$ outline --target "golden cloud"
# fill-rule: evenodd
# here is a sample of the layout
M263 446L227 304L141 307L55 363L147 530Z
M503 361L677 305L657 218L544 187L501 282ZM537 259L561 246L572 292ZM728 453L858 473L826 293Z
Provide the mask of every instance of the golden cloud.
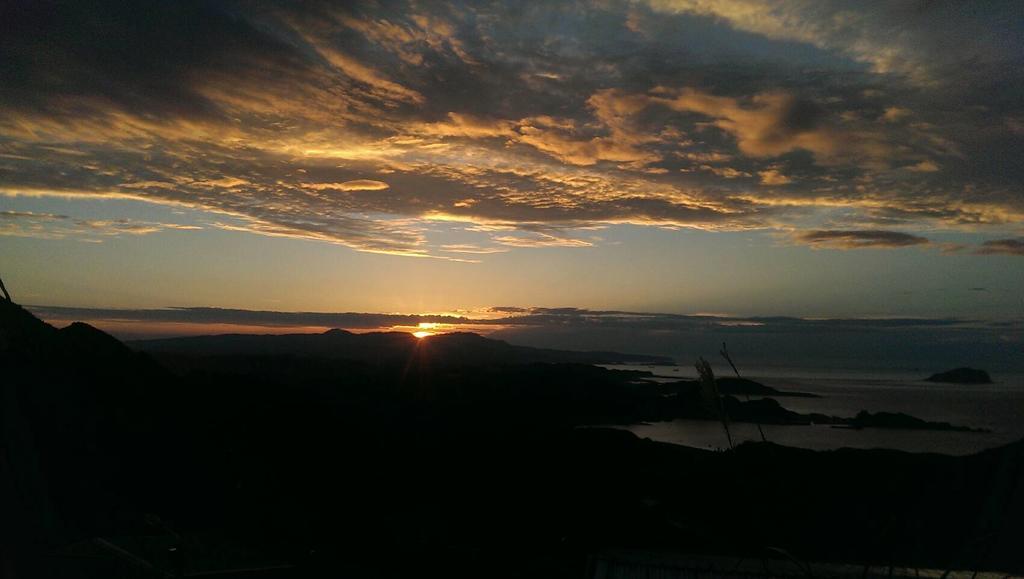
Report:
M376 191L388 189L389 185L382 181L366 179L359 179L337 183L305 183L301 185L304 188L321 191L326 190L355 191Z

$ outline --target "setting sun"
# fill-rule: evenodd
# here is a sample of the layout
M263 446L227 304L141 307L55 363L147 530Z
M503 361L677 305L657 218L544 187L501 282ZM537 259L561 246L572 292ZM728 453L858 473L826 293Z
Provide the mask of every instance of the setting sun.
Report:
M444 324L432 322L420 322L417 326L418 330L412 333L415 337L420 339L435 335L439 332L432 330L438 330L442 328Z

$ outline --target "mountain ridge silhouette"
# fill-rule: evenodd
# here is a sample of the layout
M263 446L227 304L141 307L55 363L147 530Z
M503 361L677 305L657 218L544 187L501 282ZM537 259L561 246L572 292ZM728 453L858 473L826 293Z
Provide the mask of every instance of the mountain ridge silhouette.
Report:
M355 333L340 329L331 329L322 333L310 334L229 334L130 341L128 345L137 350L153 354L252 355L281 355L304 356L372 362L407 359L415 355L428 356L436 363L456 365L521 364L529 363L642 364L675 365L675 361L668 357L605 351L578 351L549 349L515 345L471 332L456 332L440 333L424 338L418 338L409 333L396 331Z

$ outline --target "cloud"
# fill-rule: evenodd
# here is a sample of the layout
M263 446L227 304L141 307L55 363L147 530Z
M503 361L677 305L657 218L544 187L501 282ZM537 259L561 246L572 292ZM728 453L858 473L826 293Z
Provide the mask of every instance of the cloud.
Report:
M797 242L815 246L821 246L842 249L882 248L895 248L919 245L926 245L932 242L926 238L901 232L877 230L813 230L794 233L792 237Z
M826 110L813 101L780 91L759 93L744 102L737 98L713 95L693 88L672 89L658 86L650 100L677 111L696 113L713 119L712 124L736 138L738 148L743 154L754 157L773 157L799 150L809 151L822 163L877 161L885 159L893 154L893 149L882 136L866 129L848 130L840 127L829 119Z
M495 306L490 308L489 307L489 311L499 313L525 313L529 311L529 308L527 308L516 306Z
M718 167L710 165L701 165L700 169L714 173L714 174L727 179L733 179L741 177L752 177L749 173L730 167Z
M940 170L940 167L935 163L928 160L924 160L912 165L905 167L906 170L913 172L925 173L936 172Z
M714 151L708 152L691 152L677 153L677 155L688 160L701 163L714 163L727 162L733 159L732 155Z
M198 230L200 226L133 220L124 218L112 219L76 219L66 215L49 213L14 211L0 211L0 236L27 237L45 239L57 239L74 238L92 241L100 241L105 237L115 237L123 235L145 235L170 230Z
M975 320L950 318L838 318L756 317L600 310L571 307L552 308L542 307L497 306L464 315L336 312L288 312L207 307L178 307L143 309L94 308L30 305L29 310L46 320L119 321L145 323L222 324L243 326L373 329L387 329L394 326L414 326L421 322L436 323L482 329L516 326L547 328L579 326L594 329L600 327L623 327L638 330L671 330L697 332L715 328L728 328L732 331L833 331L840 328L878 331L920 328L952 328L984 325Z
M65 220L70 218L65 215L49 213L43 213L27 211L18 211L4 210L0 212L0 219L7 221L22 220L36 220L40 221L55 220Z
M548 247L589 247L594 244L585 240L571 238L542 233L525 236L496 236L492 238L494 242L511 247L529 248Z
M428 123L415 124L406 128L410 132L429 135L478 138L495 137L510 137L516 135L513 131L513 123L509 121L488 119L469 114L462 114L450 111L447 115L448 120Z
M584 166L594 165L600 161L629 162L644 164L660 160L659 156L636 147L626 142L618 141L612 137L576 138L564 132L547 128L527 125L520 128L520 135L516 139L567 163Z
M784 185L792 183L792 179L784 174L780 172L780 170L775 168L771 168L759 172L760 180L763 185L773 186Z
M332 45L324 38L319 37L308 30L320 30L321 26L311 26L307 20L292 23L293 30L321 57L338 71L354 80L367 86L375 97L386 101L395 100L418 105L424 101L423 95L418 92L388 78L374 68L362 62ZM329 31L325 31L325 36Z
M839 0L779 0L768 2L757 0L647 0L646 4L658 13L703 15L742 31L759 35L769 39L802 43L824 50L836 52L868 65L874 73L902 76L917 84L927 86L950 82L950 69L962 70L974 77L983 78L981 71L1003 64L1006 58L991 44L1006 40L1009 29L991 24L1005 19L1007 28L1020 17L1013 2L995 2L978 11L965 11L954 3L919 6L912 3L888 3L854 6Z
M202 228L198 226L130 220L124 218L111 220L78 220L74 222L75 227L84 232L112 236L124 234L131 235L145 235L165 230L197 230Z
M947 229L1007 238L1024 216L1019 122L1024 112L1013 98L1023 79L1012 47L1021 45L1021 30L1002 24L1006 6L993 4L960 15L950 4L921 8L781 1L770 4L706 0L540 6L523 13L505 2L471 7L394 2L347 7L318 2L267 2L258 11L219 1L132 7L116 2L11 5L0 9L5 28L0 71L0 195L133 199L203 210L221 228L341 244L357 250L421 257L446 253L427 229L468 230L467 246L504 247L601 244L579 232L610 224L725 231L900 227ZM53 236L58 221L38 217L7 229ZM152 226L118 224L110 214L94 230L143 231Z
M1024 238L1013 238L1009 239L1000 239L986 241L974 252L981 255L1009 255L1024 256Z
M225 324L245 326L275 327L313 327L367 329L377 329L398 326L416 325L421 322L430 322L452 324L468 321L464 317L441 315L308 312L284 312L202 307L177 307L157 309L114 309L47 306L29 306L30 310L45 319L123 321L134 322L155 322L201 324Z
M366 179L359 179L355 180L336 183L309 183L301 185L306 188L320 191L325 190L356 191L378 191L388 189L389 185L382 181Z
M887 122L898 122L910 116L913 113L908 109L901 107L891 106L886 108L881 118Z
M427 132L437 131L441 134L476 137L500 136L528 145L565 163L582 166L591 166L603 161L626 163L638 168L661 159L659 154L644 148L644 144L662 141L662 136L648 133L635 126L632 118L648 105L644 95L629 95L610 89L596 92L587 99L586 104L598 122L591 126L582 126L572 119L555 117L544 114L526 117L517 121L476 119L462 115L448 114L452 122L426 125Z
M441 251L456 253L482 254L504 253L508 249L492 247L485 247L469 244L447 244L441 246Z
M337 20L346 26L360 32L369 40L393 52L404 62L413 66L421 66L424 61L424 52L428 50L437 51L449 50L465 62L471 63L475 62L465 49L452 23L442 17L419 13L410 16L407 20L380 18L357 17L350 14L336 14Z

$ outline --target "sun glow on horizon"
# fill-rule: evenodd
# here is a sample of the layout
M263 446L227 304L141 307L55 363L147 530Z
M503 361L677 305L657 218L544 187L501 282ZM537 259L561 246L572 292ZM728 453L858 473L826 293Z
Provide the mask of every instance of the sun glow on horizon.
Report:
M442 327L444 324L429 322L421 322L417 325L419 331L411 332L416 338L421 339L435 335L437 332L430 330L436 330Z

